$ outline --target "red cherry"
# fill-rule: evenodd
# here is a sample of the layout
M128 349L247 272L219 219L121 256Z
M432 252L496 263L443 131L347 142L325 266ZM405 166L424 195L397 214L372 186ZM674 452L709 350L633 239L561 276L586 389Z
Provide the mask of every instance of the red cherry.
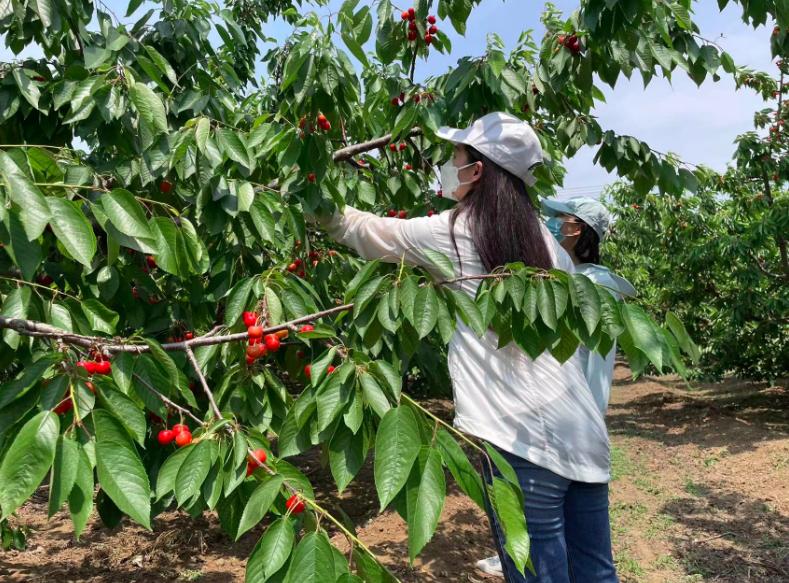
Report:
M309 324L304 324L299 330L301 333L314 331L314 326Z
M399 99L396 97L392 97L390 101L393 106L399 106ZM410 35L409 36L410 38Z
M319 123L323 124L324 123L328 120L327 119L325 115L321 113L322 114L319 114L317 118L318 122Z
M171 192L173 184L167 180L163 180L159 185L160 192L167 194L167 193Z
M408 25L408 30L411 31L416 31L417 29L417 25L415 21L410 21Z
M407 211L405 210L400 210L398 214L399 218L402 219L406 219L408 215Z
M88 371L88 363L84 361L77 361L75 364L76 367L83 368L87 373Z
M442 198L443 196L443 190L441 189L439 189L436 194L437 194L437 197Z
M431 208L429 211L428 209L427 215L428 217L432 217L435 214L433 210Z
M312 365L308 364L304 367L304 372L305 376L309 379L311 378L311 366Z
M194 333L190 331L186 331L188 332L185 332L184 337L185 340L192 340L194 337Z
M407 36L408 40L413 42L414 41L418 38L418 35L416 31L414 30L410 30L412 31L409 31Z
M316 177L315 173L311 172L310 172L307 177L308 181L312 183L313 183L316 181Z
M404 170L412 170L413 168L411 164L410 163L406 163L404 166Z
M337 251L333 249L331 249L328 251L328 255L331 257L333 257L337 255Z
M54 412L58 415L62 415L73 409L73 401L69 398L60 403L54 408Z
M105 360L100 362L95 363L95 373L102 375L107 375L111 373L111 364L109 361Z
M406 10L401 13L401 19L404 21L409 20L410 16L409 17L409 12Z
M389 146L390 151L395 152L397 149L397 145L393 143L390 143Z
M330 374L334 372L335 368L334 366L330 365L329 365L327 369L327 374Z
M397 211L394 209L389 209L387 213L388 216L393 218L394 217L397 215Z
M413 20L415 17L415 10L412 6L411 8L408 8L408 16L410 20Z
M146 262L147 266L151 269L155 269L157 266L156 261L154 256L150 255L146 256Z
M318 259L312 261L312 267L315 268L317 267L320 262L321 261L317 260Z
M297 358L302 359L305 357L305 352L301 350L300 349L297 353Z
M438 31L438 30L437 26L434 25L429 27L428 31L431 35L435 35Z
M260 326L254 325L256 326L252 326L248 327L248 334L250 338L262 338L263 334L263 328Z
M304 128L306 124L306 117L301 117L299 121L298 126L300 129L304 129Z
M403 142L402 141L399 145L399 149L400 151L404 151L407 147L407 144Z
M39 75L33 77L33 80L40 82L44 82L46 80L45 77Z
M432 43L433 39L432 35L430 33L426 33L424 37L425 42L428 46L429 45Z
M303 262L302 259L298 258L296 259L295 259L294 263L297 267L301 266Z
M190 431L189 427L187 425L178 423L172 426L171 431L172 429L173 433L177 435L179 433L185 431Z
M294 514L299 514L303 512L305 508L304 503L300 499L298 495L294 494L286 501L286 506L287 510Z
M136 286L132 286L131 290L131 294L134 300L135 299L139 299L140 297L139 291L138 290Z
M175 438L175 433L171 430L164 429L164 430L159 431L157 438L160 445L165 446L170 444Z
M330 121L327 120L322 126L322 129L325 131L330 131L332 126L331 125Z
M156 296L150 296L148 299L148 303L152 305L155 305L159 303L160 301L160 299Z
M248 365L252 365L257 360L253 357L247 356L245 358L247 366Z
M404 103L405 101L405 93L403 92L401 92L399 96L399 101Z
M432 25L436 24L437 20L435 16L433 15L429 15L427 18L428 23L429 23Z
M262 344L255 344L247 347L246 352L247 357L251 358L256 359L260 357L264 354L265 349Z
M287 269L289 272L293 272L297 271L298 267L299 266L295 263L292 263L288 265Z
M280 347L281 342L279 338L274 334L269 334L264 337L264 341L266 349L272 352L276 352Z
M183 447L190 444L192 441L192 436L191 432L187 431L183 431L176 434L175 439L176 444L180 447Z
M254 326L257 322L257 315L253 312L249 311L245 311L242 315L242 319L245 326L249 327Z
M414 102L418 104L421 100L421 96L419 94L415 94L412 99Z

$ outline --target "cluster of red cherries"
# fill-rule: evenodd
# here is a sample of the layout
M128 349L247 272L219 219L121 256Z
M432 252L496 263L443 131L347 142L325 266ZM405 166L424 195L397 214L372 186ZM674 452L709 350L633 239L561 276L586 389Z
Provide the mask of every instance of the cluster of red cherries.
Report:
M325 132L330 131L331 129L331 123L323 113L320 113L316 119L316 124L318 128ZM309 120L304 115L299 121L299 130L305 130L310 133L313 133L314 128L311 122L308 123Z
M574 34L566 35L562 34L558 35L557 40L558 44L570 50L574 54L576 55L580 53L581 49L580 41L576 34L572 33Z
M412 7L402 12L401 17L403 21L407 22L407 36L409 41L413 42L417 40L418 36L418 26L416 22L416 10ZM426 45L432 44L434 35L438 32L438 28L436 25L436 17L433 15L429 15L426 20L424 39Z
M255 312L245 311L241 316L246 327L249 338L249 343L246 350L246 361L247 365L252 365L257 359L271 353L277 352L281 345L281 338L287 337L287 330L280 331L276 333L264 335L262 326L258 324L259 316Z
M178 447L183 447L192 443L193 438L189 427L184 424L180 423L172 426L172 428L159 431L157 438L160 445L164 446L168 445L174 441Z

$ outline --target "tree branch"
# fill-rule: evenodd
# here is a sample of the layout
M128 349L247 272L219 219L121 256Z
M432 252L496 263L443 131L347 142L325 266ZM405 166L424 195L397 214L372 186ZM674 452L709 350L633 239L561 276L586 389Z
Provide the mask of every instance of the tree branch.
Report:
M361 153L383 147L390 143L392 139L392 134L385 135L362 143L355 144L336 150L333 155L333 161L336 162L344 161ZM409 130L407 136L415 136L423 134L421 128L416 127Z
M222 419L222 415L220 410L203 374L190 346L186 346L185 351L186 355L194 370L210 403L212 410L217 419Z

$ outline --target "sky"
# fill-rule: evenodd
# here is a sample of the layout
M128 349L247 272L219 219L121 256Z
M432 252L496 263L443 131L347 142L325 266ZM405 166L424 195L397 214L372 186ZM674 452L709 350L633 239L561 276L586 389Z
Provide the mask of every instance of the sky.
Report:
M730 161L735 149L734 140L737 135L752 129L753 113L767 106L755 93L747 89L735 91L733 80L725 76L718 83L708 80L698 87L682 71L676 71L672 82L656 77L645 89L639 75L630 80L622 78L613 89L603 84L606 101L593 111L602 127L623 134L634 135L659 151L676 153L682 160L722 170ZM445 55L433 53L428 62L420 61L417 66L417 79L442 73L453 67L460 57L484 53L487 34L495 32L504 40L506 50L513 49L522 30L532 29L537 41L543 36L544 29L539 19L543 4L526 0L483 0L468 19L466 36L459 36L448 22L437 24L451 39L452 52ZM769 39L773 23L754 29L742 22L738 6L732 3L721 13L715 1L694 2L694 18L704 38L710 39L732 55L738 65L775 74L769 47ZM566 164L568 172L563 187L559 189L559 199L582 195L598 196L605 185L616 179L593 162L595 149L585 148ZM265 25L263 33L273 38L285 39L291 28L279 19ZM135 17L124 18L127 1L105 0L105 5L125 22L133 22ZM342 0L331 0L327 6L314 9L318 14L327 19L342 6ZM579 5L577 1L556 0L553 4L567 15ZM0 47L0 62L15 57L4 47ZM407 2L395 0L394 4L406 9ZM34 51L24 51L23 56L40 56ZM134 15L141 14L147 9L147 1ZM373 51L374 34L367 48Z

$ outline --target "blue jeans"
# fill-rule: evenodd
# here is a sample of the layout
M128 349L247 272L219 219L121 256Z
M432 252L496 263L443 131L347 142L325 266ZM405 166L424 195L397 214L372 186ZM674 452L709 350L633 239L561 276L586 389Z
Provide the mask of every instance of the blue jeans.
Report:
M504 533L493 513L486 493L486 507L505 578L508 583L618 583L613 561L608 506L608 484L583 483L569 480L510 453L498 450L512 466L515 471L524 494L525 513L531 544L530 557L536 572L536 577L526 568L526 576L522 575L504 549ZM499 470L483 456L483 476L487 484L492 483L491 468L494 476L501 477Z

